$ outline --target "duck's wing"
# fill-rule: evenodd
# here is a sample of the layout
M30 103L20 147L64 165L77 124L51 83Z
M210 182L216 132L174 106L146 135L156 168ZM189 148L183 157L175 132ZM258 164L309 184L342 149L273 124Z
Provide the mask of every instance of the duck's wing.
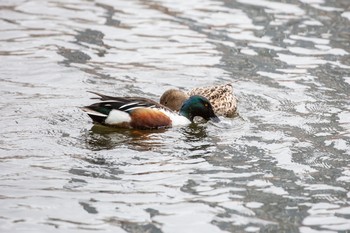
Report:
M189 91L187 94L191 96L194 95L201 95L207 98L211 103L213 107L215 112L219 115L221 115L231 117L235 115L237 107L237 99L235 95L234 96L233 88L231 83L227 83L227 84L212 86L203 87L195 88Z
M166 107L162 105L157 102L147 98L139 97L120 97L110 96L106 95L91 91L87 91L90 93L97 95L99 97L94 97L91 99L98 99L102 101L114 101L126 104L133 102L143 104L141 105L146 105L150 107L164 108L168 109Z
M231 83L226 83L228 84L220 85L210 86L194 88L187 93L187 94L191 96L194 95L201 95L209 99L209 100L215 98L220 98L220 96L225 95L234 95L233 92L233 88Z

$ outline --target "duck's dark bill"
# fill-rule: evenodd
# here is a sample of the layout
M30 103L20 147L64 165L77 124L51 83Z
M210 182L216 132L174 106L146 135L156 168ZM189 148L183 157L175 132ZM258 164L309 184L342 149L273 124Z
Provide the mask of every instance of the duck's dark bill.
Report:
M220 122L220 120L216 115L215 117L211 117L210 120L216 123Z

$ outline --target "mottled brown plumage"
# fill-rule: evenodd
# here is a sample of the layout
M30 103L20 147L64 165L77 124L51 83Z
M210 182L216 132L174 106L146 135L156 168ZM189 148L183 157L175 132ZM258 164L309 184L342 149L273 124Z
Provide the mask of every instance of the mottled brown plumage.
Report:
M220 115L228 117L232 117L236 114L237 106L237 99L233 92L232 84L228 84L213 86L195 88L186 93L180 90L176 89L172 89L168 90L164 93L160 99L160 104L164 105L173 110L178 111L182 105L183 102L190 96L196 95L200 95L205 97L209 100L213 107L214 111L217 115Z

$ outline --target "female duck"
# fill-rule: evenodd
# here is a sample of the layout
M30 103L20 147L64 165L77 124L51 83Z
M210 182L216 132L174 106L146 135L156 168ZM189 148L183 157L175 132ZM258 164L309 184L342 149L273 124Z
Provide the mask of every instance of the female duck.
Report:
M180 109L179 114L162 105L161 105L154 101L145 98L133 97L113 97L104 95L97 93L91 92L99 96L100 102L81 108L84 111L91 117L94 122L109 126L124 128L151 129L164 128L181 125L187 125L191 123L194 117L199 116L207 120L211 120L215 122L219 121L218 117L216 116L208 99L201 96L192 96L184 102Z
M204 87L195 88L188 92L187 93L177 89L172 89L168 90L161 96L160 100L160 104L161 104L175 111L179 111L181 107L185 100L186 100L191 96L196 95L200 95L206 97L211 103L215 113L219 115L228 117L232 117L236 114L237 106L237 100L233 92L232 84L227 84L214 86Z

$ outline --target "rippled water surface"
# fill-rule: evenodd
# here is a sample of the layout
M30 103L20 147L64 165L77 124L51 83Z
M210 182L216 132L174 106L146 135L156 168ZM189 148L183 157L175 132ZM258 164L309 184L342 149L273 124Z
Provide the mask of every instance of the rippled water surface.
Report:
M0 232L7 232L209 232L350 232L350 2L346 0L293 0L285 1L251 0L152 0L85 1L81 0L5 0L0 2L0 131ZM222 123L218 125L207 123L159 131L111 130L94 125L78 107L93 103L87 90L118 96L137 95L157 100L164 91L173 87L188 90L189 88L232 82L238 99L239 117L222 119Z

